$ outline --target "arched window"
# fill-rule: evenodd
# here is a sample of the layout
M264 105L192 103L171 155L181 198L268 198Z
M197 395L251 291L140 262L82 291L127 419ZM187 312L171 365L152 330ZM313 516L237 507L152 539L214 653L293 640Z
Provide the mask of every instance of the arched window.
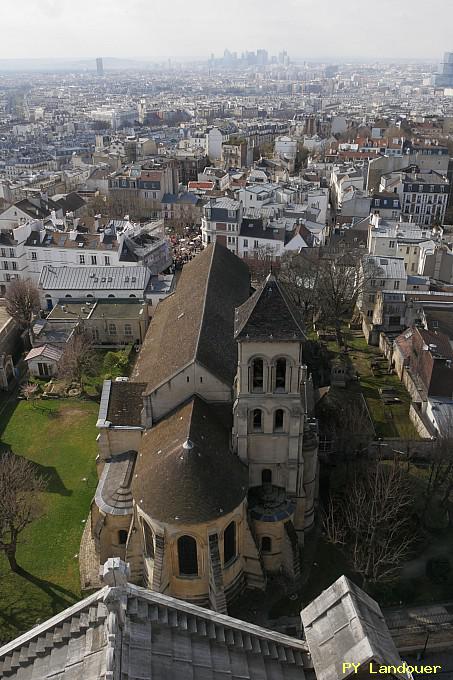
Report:
M198 575L197 542L192 536L181 536L178 540L177 544L178 550L178 562L180 575L185 576L191 576Z
M115 297L114 294L110 294L109 293L108 298L114 298Z
M131 294L130 293L129 298L136 298L136 295L135 294Z
M283 409L277 409L274 414L274 432L282 432L284 428L284 413Z
M72 298L72 295L68 294L67 295L66 293L65 298Z
M132 325L130 324L125 324L124 329L124 335L128 337L131 336L132 336Z
M257 358L252 361L252 392L263 392L264 386L264 363L262 359Z
M93 298L94 297L93 294L87 294L86 297L89 298Z
M145 554L148 558L154 559L154 535L152 530L148 524L145 521L143 524L144 542Z
M275 391L282 392L286 391L286 370L287 364L286 359L282 358L278 358L276 362L275 371Z
M109 331L109 335L116 335L117 330L116 329L116 325L113 323L109 323L109 327L108 325Z
M272 549L272 541L271 537L263 536L261 540L261 551L263 552L270 553Z
M252 427L254 432L262 432L263 427L262 422L262 413L261 409L254 409L253 412Z
M236 526L233 520L227 527L224 532L224 565L228 564L232 560L236 557Z
M272 484L272 471L269 469L263 469L261 473L261 477L262 485L271 484Z
M119 545L125 545L127 541L128 533L126 530L119 530L118 533L118 541Z

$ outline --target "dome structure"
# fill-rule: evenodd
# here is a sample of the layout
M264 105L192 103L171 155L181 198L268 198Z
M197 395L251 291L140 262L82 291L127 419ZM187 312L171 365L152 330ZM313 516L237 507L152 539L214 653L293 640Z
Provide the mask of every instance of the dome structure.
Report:
M212 407L195 395L188 402L157 424L143 436L132 481L132 490L137 506L152 519L171 524L205 523L226 515L239 506L247 494L248 486L248 468L231 452L229 431L217 418Z

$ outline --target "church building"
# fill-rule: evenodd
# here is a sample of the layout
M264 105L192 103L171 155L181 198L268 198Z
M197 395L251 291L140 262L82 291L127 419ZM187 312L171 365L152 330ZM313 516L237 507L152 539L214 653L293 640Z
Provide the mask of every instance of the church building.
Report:
M80 550L82 585L87 590L99 585L87 565L102 565L110 558L120 558L130 564L130 581L154 591L227 614L228 604L246 588L265 589L268 574L279 573L294 581L300 576L300 553L306 532L314 525L318 470L316 421L311 418L312 385L303 362L304 331L300 317L280 283L271 274L256 291L251 290L249 272L245 263L220 244L211 244L183 269L175 292L158 305L129 382L105 381L99 410L98 463L99 482Z

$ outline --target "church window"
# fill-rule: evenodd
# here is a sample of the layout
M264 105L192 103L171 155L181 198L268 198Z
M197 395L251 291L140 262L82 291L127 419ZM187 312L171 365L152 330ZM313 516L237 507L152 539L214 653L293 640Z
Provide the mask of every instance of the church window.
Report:
M272 471L269 469L263 469L261 475L261 477L262 485L271 484L272 484Z
M228 564L232 560L236 557L236 526L234 521L227 526L224 532L224 565Z
M152 530L147 523L143 523L144 540L145 548L145 555L150 558L154 559L154 536Z
M118 533L118 541L119 545L125 545L127 541L128 532L125 530L119 530Z
M181 576L194 576L198 575L198 570L197 547L196 541L193 537L185 535L180 537L177 542L178 550L178 556L179 572Z
M276 360L275 387L275 391L282 392L286 391L286 366L287 364L286 359L280 358Z
M271 537L263 536L261 540L261 548L262 552L270 553L272 549L272 541Z
M252 367L252 392L263 392L264 380L264 364L262 359L258 358L253 360Z
M262 430L262 411L259 409L254 409L253 414L253 431L257 432L261 432Z
M284 412L282 409L278 409L275 411L274 418L274 431L277 432L282 432L284 428L283 429L284 421Z

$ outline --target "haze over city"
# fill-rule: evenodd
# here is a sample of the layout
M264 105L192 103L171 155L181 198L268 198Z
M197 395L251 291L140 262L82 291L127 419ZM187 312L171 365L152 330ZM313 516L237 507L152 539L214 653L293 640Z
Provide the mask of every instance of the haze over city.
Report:
M285 49L296 58L358 58L375 60L392 58L437 59L439 54L451 47L451 27L453 23L453 4L447 0L430 0L429 17L443 17L436 24L434 41L426 32L427 3L420 0L412 0L409 14L406 3L383 0L379 3L357 0L350 0L345 4L330 0L320 3L316 0L284 0L275 3L259 0L233 0L221 3L199 0L189 3L184 0L161 3L138 0L126 2L102 0L80 0L76 3L69 0L25 0L20 3L4 0L2 4L2 41L0 47L0 59L35 58L86 58L101 54L112 57L150 59L171 57L201 59L213 52L219 55L225 47L239 52L248 49L264 48L272 52Z

